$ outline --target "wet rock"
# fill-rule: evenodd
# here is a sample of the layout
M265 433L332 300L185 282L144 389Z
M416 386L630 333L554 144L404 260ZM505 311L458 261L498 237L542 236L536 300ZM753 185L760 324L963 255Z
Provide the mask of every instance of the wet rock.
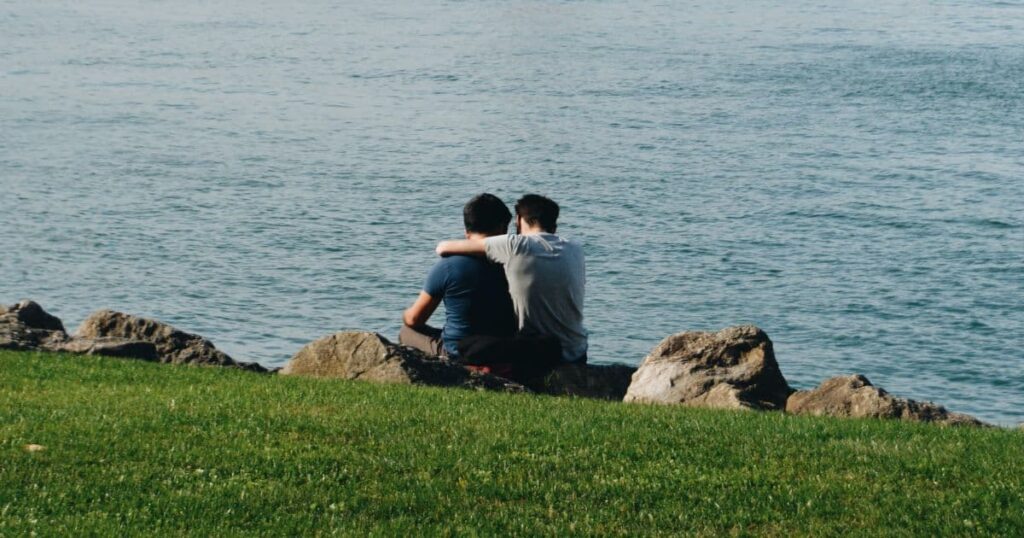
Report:
M893 419L954 425L981 426L985 424L975 418L965 414L951 412L939 405L929 402L921 402L892 396L883 389L873 386L867 378L861 375L838 376L827 380L813 390L797 391L790 396L786 405L786 412L799 415Z
M157 360L164 363L210 365L233 367L260 372L267 371L261 365L254 363L241 363L219 350L208 340L200 336L180 331L172 326L155 320L143 318L109 310L101 310L90 315L81 325L75 333L76 338L91 339L115 338L134 341L149 342L155 345Z
M634 374L624 398L626 402L673 404L703 407L740 409L782 410L791 391L775 359L771 341L763 331L753 325L727 328L717 332L685 332L670 336L657 345L645 359Z
M19 350L48 350L65 342L69 339L60 320L46 312L41 306L32 301L25 300L10 306L0 306L0 349Z
M373 382L458 387L515 392L525 391L521 384L492 375L471 371L462 366L438 357L433 357L412 348L394 344L378 333L350 331L341 332L321 338L307 345L294 355L278 374L363 380Z
M570 396L614 400L622 400L630 384L632 375L637 369L631 366L619 364L609 365L587 365L563 364L538 379L528 381L524 384L531 390L539 393L562 396Z

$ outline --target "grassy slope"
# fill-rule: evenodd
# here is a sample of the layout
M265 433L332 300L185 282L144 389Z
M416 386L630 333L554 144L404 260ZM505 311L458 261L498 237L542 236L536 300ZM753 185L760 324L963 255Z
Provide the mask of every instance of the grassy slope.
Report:
M785 534L1022 534L1024 523L1024 433L999 430L951 429L891 422L796 418L779 415L628 405L580 400L266 376L222 369L176 367L111 359L0 352L0 535L102 533L291 534L321 532L353 534L709 534L732 533ZM30 442L48 447L32 454L22 448Z

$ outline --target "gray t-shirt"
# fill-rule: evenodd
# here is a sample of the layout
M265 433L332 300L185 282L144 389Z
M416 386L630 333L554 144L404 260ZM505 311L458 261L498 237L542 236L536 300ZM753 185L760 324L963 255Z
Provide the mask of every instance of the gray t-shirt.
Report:
M572 362L584 358L587 351L587 333L583 325L583 311L585 280L585 264L583 250L578 243L561 238L553 234L544 233L536 235L503 235L490 237L485 240L487 258L504 265L514 309L518 319L520 334L527 336L552 336L558 338L562 346L563 360Z

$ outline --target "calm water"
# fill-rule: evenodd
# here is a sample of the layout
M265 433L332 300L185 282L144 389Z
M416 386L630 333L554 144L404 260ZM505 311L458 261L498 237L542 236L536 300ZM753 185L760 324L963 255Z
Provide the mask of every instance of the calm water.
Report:
M784 374L802 388L835 374L857 372L898 394L936 401L1002 424L1024 421L1024 5L1005 2L728 1L724 2L393 1L49 2L0 0L0 303L33 297L73 327L93 309L109 307L158 318L203 335L237 358L279 365L307 341L343 328L362 328L395 336L401 312L419 290L437 240L461 235L461 205L475 192L492 191L511 203L523 192L543 192L563 204L562 232L584 242L589 261L587 318L594 360L638 362L664 335L754 322L772 335Z

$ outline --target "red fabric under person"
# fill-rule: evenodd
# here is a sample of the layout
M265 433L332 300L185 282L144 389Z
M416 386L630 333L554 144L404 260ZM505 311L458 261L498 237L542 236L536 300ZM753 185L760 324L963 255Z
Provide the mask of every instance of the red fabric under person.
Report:
M466 368L477 372L494 375L502 377L509 378L513 375L514 369L512 365L507 363L495 363L497 364L479 365L465 365Z

